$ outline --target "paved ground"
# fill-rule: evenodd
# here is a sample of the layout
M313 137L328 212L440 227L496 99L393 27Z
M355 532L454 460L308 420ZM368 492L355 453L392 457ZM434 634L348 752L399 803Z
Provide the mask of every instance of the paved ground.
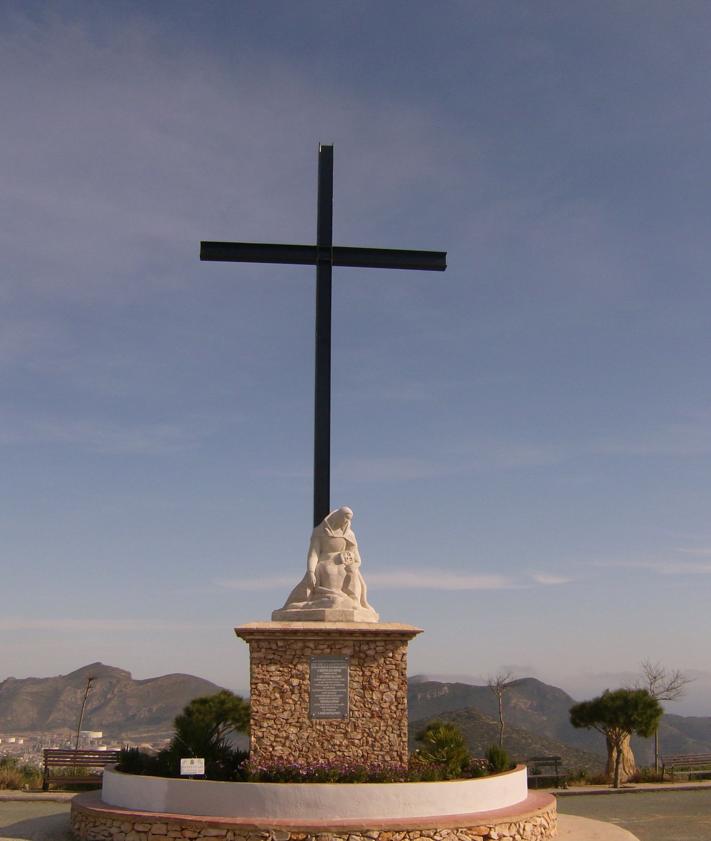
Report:
M70 841L69 820L70 802L53 802L30 800L0 802L0 839L21 839L29 841Z
M641 841L711 841L711 790L706 788L701 790L655 791L641 791L609 794L605 795L593 794L562 797L557 798L559 813L575 815L611 822L630 831Z
M610 822L629 831L641 841L711 841L711 787L689 791L641 791L605 794L584 794L558 798L558 808L560 813ZM53 802L34 800L27 797L21 801L5 800L0 797L0 841L71 841L69 830L69 801Z

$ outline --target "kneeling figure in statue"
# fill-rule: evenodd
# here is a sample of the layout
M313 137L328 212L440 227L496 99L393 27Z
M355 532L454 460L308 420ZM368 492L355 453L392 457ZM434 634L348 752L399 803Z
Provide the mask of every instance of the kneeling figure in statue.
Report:
M307 570L305 576L289 595L283 608L272 613L273 621L340 621L377 622L379 616L367 602L367 589L360 568L361 562L356 539L351 527L353 513L350 508L342 507L330 513L313 530L307 558Z

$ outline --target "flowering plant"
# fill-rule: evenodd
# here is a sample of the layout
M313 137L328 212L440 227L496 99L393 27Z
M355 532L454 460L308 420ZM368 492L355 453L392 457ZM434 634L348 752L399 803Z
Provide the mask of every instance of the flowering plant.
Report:
M362 764L344 761L322 761L302 764L269 762L269 763L243 762L240 768L246 780L257 782L296 783L397 783L446 780L453 778L443 767L414 754L407 765L391 763L374 763ZM463 778L485 776L488 772L487 761L472 758L457 776Z

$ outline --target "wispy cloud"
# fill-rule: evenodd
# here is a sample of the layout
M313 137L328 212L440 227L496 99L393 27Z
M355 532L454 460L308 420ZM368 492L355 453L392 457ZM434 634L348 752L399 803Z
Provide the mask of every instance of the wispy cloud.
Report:
M126 633L146 631L176 631L221 628L219 624L199 624L187 622L168 622L160 620L135 619L63 618L59 617L45 618L21 617L1 617L0 622L0 631L37 631L78 632L90 631Z
M466 575L445 571L402 571L398 572L382 573L372 572L367 575L367 582L382 590L416 589L421 590L484 590L509 589L518 586L512 579L498 575ZM269 590L293 586L297 583L293 577L272 576L254 578L222 579L215 582L218 586L234 590L249 591Z
M657 569L661 574L666 575L686 574L689 575L707 575L711 574L711 561L707 563L693 563L687 562L660 564Z
M517 578L495 574L470 575L447 570L428 569L430 570L406 570L383 573L369 572L366 577L367 583L379 590L407 590L458 591L519 589L532 586L532 583L547 586L567 583L572 579L541 573L535 573L525 577ZM225 579L216 580L215 584L222 588L249 592L293 587L297 582L293 577L277 576L264 576L253 578Z
M17 412L0 411L0 446L23 444L49 444L68 445L88 451L112 454L127 454L156 455L178 452L196 447L214 432L218 424L218 418L191 416L168 422L143 423L134 421L123 423L100 419L68 417L22 417Z
M676 548L675 551L683 554L701 557L711 557L711 548L707 547L700 548Z
M711 575L711 562L693 562L668 558L663 559L651 558L617 558L592 561L592 566L598 567L640 569L656 572L661 575Z
M570 577L553 574L538 572L531 573L531 578L537 583L546 586L551 586L560 585L572 582L574 580Z
M459 590L488 590L511 589L520 586L513 579L499 575L470 575L438 570L426 571L418 571L414 570L385 573L370 573L367 577L368 582L375 585L380 589L405 589L454 591Z
M613 437L563 442L542 442L515 440L469 440L460 446L453 445L448 452L458 452L460 456L459 470L500 469L506 470L553 465L581 457L612 456L628 457L655 456L687 457L697 455L711 454L711 412L701 411L669 422Z

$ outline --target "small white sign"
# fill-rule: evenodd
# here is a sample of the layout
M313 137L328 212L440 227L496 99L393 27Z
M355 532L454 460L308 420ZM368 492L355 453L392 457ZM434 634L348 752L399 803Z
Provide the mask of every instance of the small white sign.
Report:
M181 758L180 763L180 775L205 775L205 762L204 758L197 758L193 757L191 758Z

